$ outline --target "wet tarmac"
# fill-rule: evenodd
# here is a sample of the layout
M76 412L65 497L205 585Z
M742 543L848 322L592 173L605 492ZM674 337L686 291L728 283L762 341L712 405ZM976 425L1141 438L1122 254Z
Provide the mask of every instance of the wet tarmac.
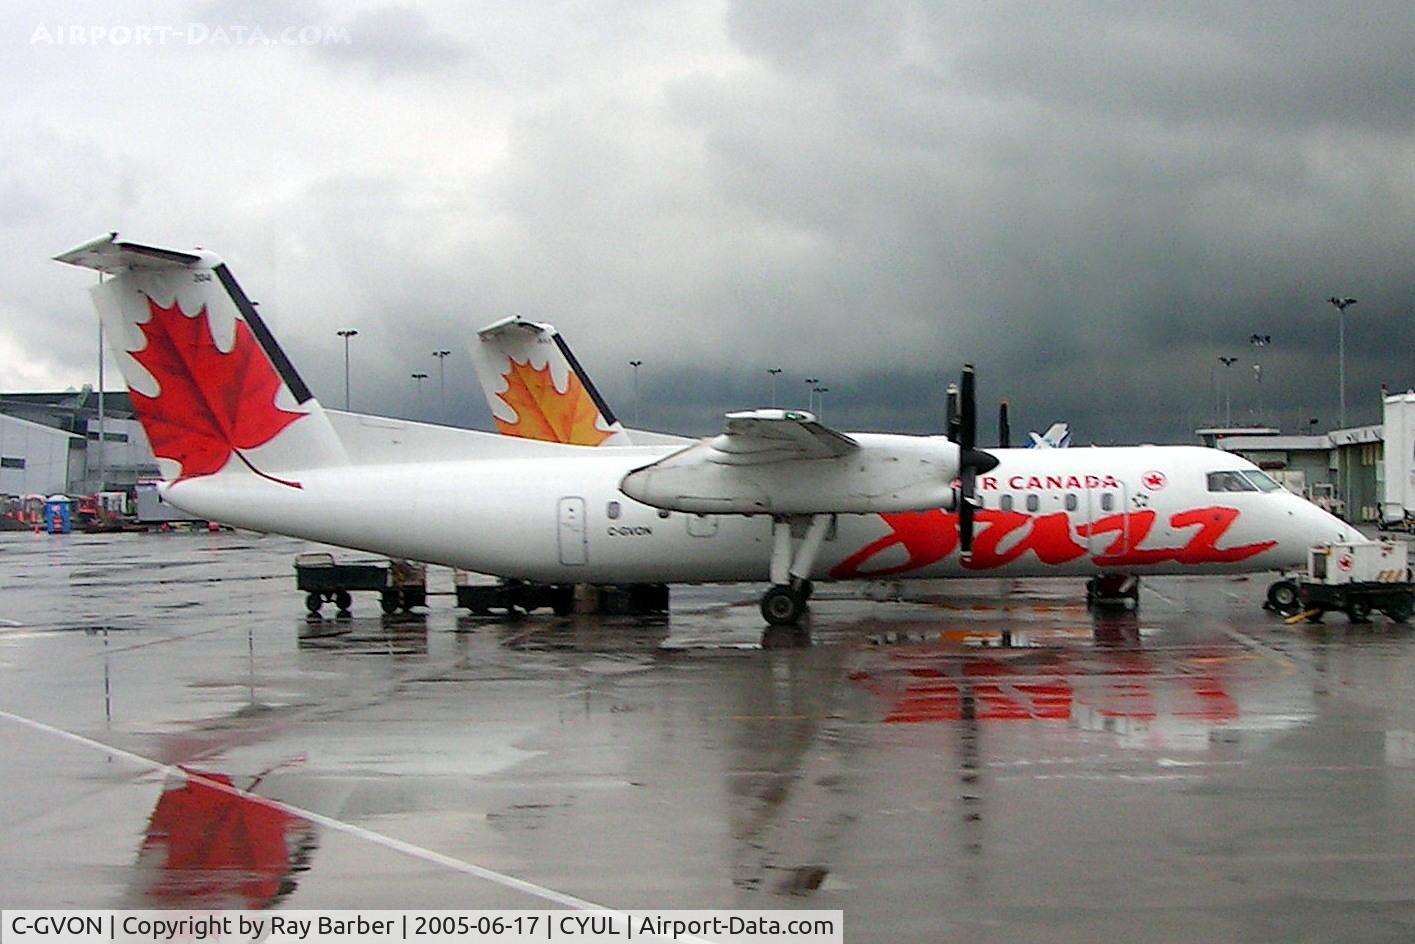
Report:
M842 908L850 941L1415 941L1415 636L1388 622L1289 627L1260 609L1266 579L1169 578L1146 581L1141 611L1093 619L1074 580L951 582L922 602L882 602L817 595L808 632L763 632L754 587L676 588L670 619L534 616L516 621L469 618L438 594L424 615L383 618L372 595L358 596L352 619L306 619L291 563L305 543L238 533L92 536L0 534L0 906L19 907L545 908L590 903L623 908ZM450 574L434 568L432 590L451 591Z

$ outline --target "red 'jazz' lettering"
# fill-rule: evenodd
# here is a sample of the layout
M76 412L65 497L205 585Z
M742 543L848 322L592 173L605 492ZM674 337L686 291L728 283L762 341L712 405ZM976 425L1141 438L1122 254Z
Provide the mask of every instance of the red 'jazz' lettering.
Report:
M972 559L963 563L969 569L988 569L1005 565L1019 559L1031 550L1041 562L1053 566L1071 561L1083 556L1087 550L1073 539L1069 519L1064 511L1035 517L1018 512L984 511L979 513L978 523L987 525L975 539ZM1006 551L1000 551L1003 540L1029 523L1032 527Z
M932 510L924 512L887 513L880 516L891 529L890 533L869 544L849 557L831 571L834 577L864 577L885 576L913 571L944 559L958 546L957 517L939 510ZM899 545L903 546L909 558L903 564L875 569L864 569L862 565L880 553Z
M1143 566L1172 562L1186 564L1229 563L1247 560L1276 546L1276 541L1257 542L1230 548L1218 548L1218 543L1240 516L1237 509L1214 506L1175 513L1169 523L1176 529L1196 527L1200 529L1181 547L1141 548L1141 544L1151 535L1158 516L1151 510L1115 514L1073 527L1065 511L1035 516L1013 511L979 510L976 520L978 528L971 559L962 563L968 570L987 570L1004 566L1032 553L1043 564L1054 566L1074 561L1086 555L1086 547L1075 539L1114 534L1112 542L1092 559L1097 565L1107 567ZM891 532L860 549L832 569L831 576L839 578L890 576L919 570L948 558L959 547L957 514L934 511L880 515ZM903 563L870 569L868 562L893 547L902 547L908 557Z
M1239 517L1240 512L1236 508L1211 507L1176 513L1171 518L1171 524L1177 528L1199 525L1200 530L1175 557L1177 561L1188 564L1201 563L1224 563L1242 561L1262 553L1278 545L1276 541L1259 542L1226 549L1217 548L1217 543Z
M1154 564L1174 559L1175 549L1139 549L1138 545L1144 541L1152 529L1156 519L1155 511L1148 510L1129 514L1124 513L1107 516L1089 524L1082 524L1077 527L1078 533L1084 536L1094 536L1111 533L1116 533L1115 540L1103 551L1094 558L1095 563L1104 566L1116 566Z

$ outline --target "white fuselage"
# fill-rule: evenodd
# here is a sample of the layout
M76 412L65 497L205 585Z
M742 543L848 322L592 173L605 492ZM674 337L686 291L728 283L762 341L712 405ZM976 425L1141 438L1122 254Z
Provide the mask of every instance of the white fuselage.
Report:
M557 583L766 581L773 547L770 517L664 512L629 499L619 489L625 474L672 452L672 448L543 447L526 456L484 440L506 438L466 432L473 458L324 467L285 476L300 483L292 488L234 469L168 484L166 499L189 513L234 525L502 576ZM1299 566L1314 543L1359 539L1351 527L1287 491L1215 492L1206 481L1208 471L1255 468L1237 456L1198 447L1125 447L1058 450L993 449L1001 463L978 480L979 515L973 558L965 562L957 549L956 519L944 510L890 514L840 514L812 570L812 578L919 578L985 574L1014 575L1253 572Z

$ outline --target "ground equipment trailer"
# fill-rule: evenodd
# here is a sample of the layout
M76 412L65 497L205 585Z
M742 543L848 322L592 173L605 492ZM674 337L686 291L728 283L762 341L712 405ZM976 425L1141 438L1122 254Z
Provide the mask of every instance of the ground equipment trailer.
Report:
M553 585L507 579L477 582L468 574L459 571L455 577L457 605L477 616L487 616L498 610L510 615L547 608L562 616L577 612L643 616L666 613L669 608L670 590L666 584L597 585Z
M328 551L298 554L295 565L298 589L306 593L306 606L311 615L317 615L325 602L334 602L340 617L350 616L353 591L377 591L380 595L380 604L384 613L391 614L401 609L408 613L413 607L426 605L426 567L422 564L399 560L350 563L338 563Z
M1411 582L1407 545L1402 541L1317 546L1310 549L1307 573L1272 585L1268 593L1268 607L1293 618L1317 622L1329 611L1342 611L1355 623L1367 622L1372 612L1380 611L1397 623L1405 623L1415 611L1415 583Z

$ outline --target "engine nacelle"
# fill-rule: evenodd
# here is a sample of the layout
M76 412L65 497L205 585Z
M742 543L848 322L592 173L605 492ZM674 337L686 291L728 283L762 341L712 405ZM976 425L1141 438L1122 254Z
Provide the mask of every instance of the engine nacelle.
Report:
M705 514L749 514L887 513L953 508L960 453L958 445L942 436L925 437L890 434L850 434L859 447L843 455L824 458L757 461L743 459L742 452L724 451L722 437L701 442L623 477L620 490L630 498L660 509Z

